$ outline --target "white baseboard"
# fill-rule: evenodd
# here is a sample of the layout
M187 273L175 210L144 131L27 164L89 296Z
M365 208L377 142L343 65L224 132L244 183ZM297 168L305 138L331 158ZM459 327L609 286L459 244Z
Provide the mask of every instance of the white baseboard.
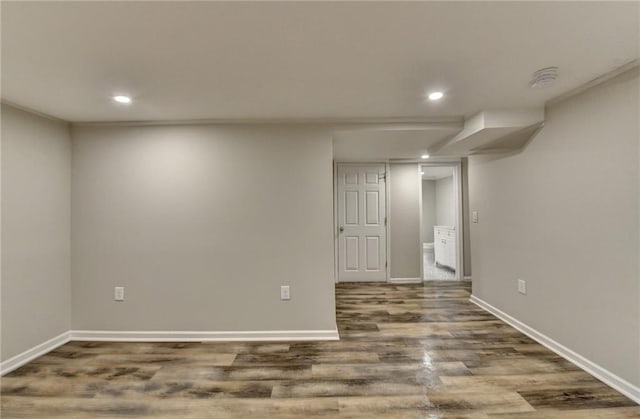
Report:
M423 281L422 278L389 278L388 282L390 283L397 284L420 283Z
M472 295L469 301L492 314L562 357L631 399L640 405L640 387L636 386L581 355L568 348L543 334L477 297Z
M45 354L66 343L70 340L70 333L67 331L42 343L35 346L19 354L0 363L0 375L4 375L35 359L36 358Z
M388 279L381 279L373 280L365 278L363 279L351 279L339 280L335 283L386 283Z
M142 342L154 342L221 341L309 341L340 340L337 328L333 330L300 330L278 331L126 331L74 330L70 331L72 341L119 341Z

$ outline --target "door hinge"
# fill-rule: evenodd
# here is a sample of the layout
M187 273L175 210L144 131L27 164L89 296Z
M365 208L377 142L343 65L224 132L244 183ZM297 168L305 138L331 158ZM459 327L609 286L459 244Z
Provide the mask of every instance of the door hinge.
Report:
M388 267L388 261L385 262L385 267Z
M385 215L384 224L386 227L387 225L387 218Z

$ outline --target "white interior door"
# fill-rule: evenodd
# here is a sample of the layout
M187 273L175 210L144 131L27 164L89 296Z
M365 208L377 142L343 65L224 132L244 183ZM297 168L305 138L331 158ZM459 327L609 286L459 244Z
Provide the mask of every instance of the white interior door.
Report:
M385 164L367 164L357 165L345 164L337 167L337 177L338 265L338 278L339 282L358 281L386 281L386 264L387 260L386 247Z

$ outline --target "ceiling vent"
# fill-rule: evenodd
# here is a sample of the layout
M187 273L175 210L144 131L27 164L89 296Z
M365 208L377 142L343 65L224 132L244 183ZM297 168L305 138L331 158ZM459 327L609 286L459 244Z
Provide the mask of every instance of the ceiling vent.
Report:
M558 76L558 67L548 67L539 70L533 73L532 79L530 82L530 87L535 88L545 88L550 86L554 84Z

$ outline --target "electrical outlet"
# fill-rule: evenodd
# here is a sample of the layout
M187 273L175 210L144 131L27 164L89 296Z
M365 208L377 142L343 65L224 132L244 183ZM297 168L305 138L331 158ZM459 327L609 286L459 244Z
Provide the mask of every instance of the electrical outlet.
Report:
M526 288L526 281L522 279L518 279L518 292L522 294L526 294L527 293Z
M290 300L290 286L286 285L282 285L284 286L281 286L280 295L281 300Z
M114 300L117 301L124 301L124 287L115 287L114 290Z
M478 223L478 213L477 211L473 211L472 214L472 222L474 223Z

